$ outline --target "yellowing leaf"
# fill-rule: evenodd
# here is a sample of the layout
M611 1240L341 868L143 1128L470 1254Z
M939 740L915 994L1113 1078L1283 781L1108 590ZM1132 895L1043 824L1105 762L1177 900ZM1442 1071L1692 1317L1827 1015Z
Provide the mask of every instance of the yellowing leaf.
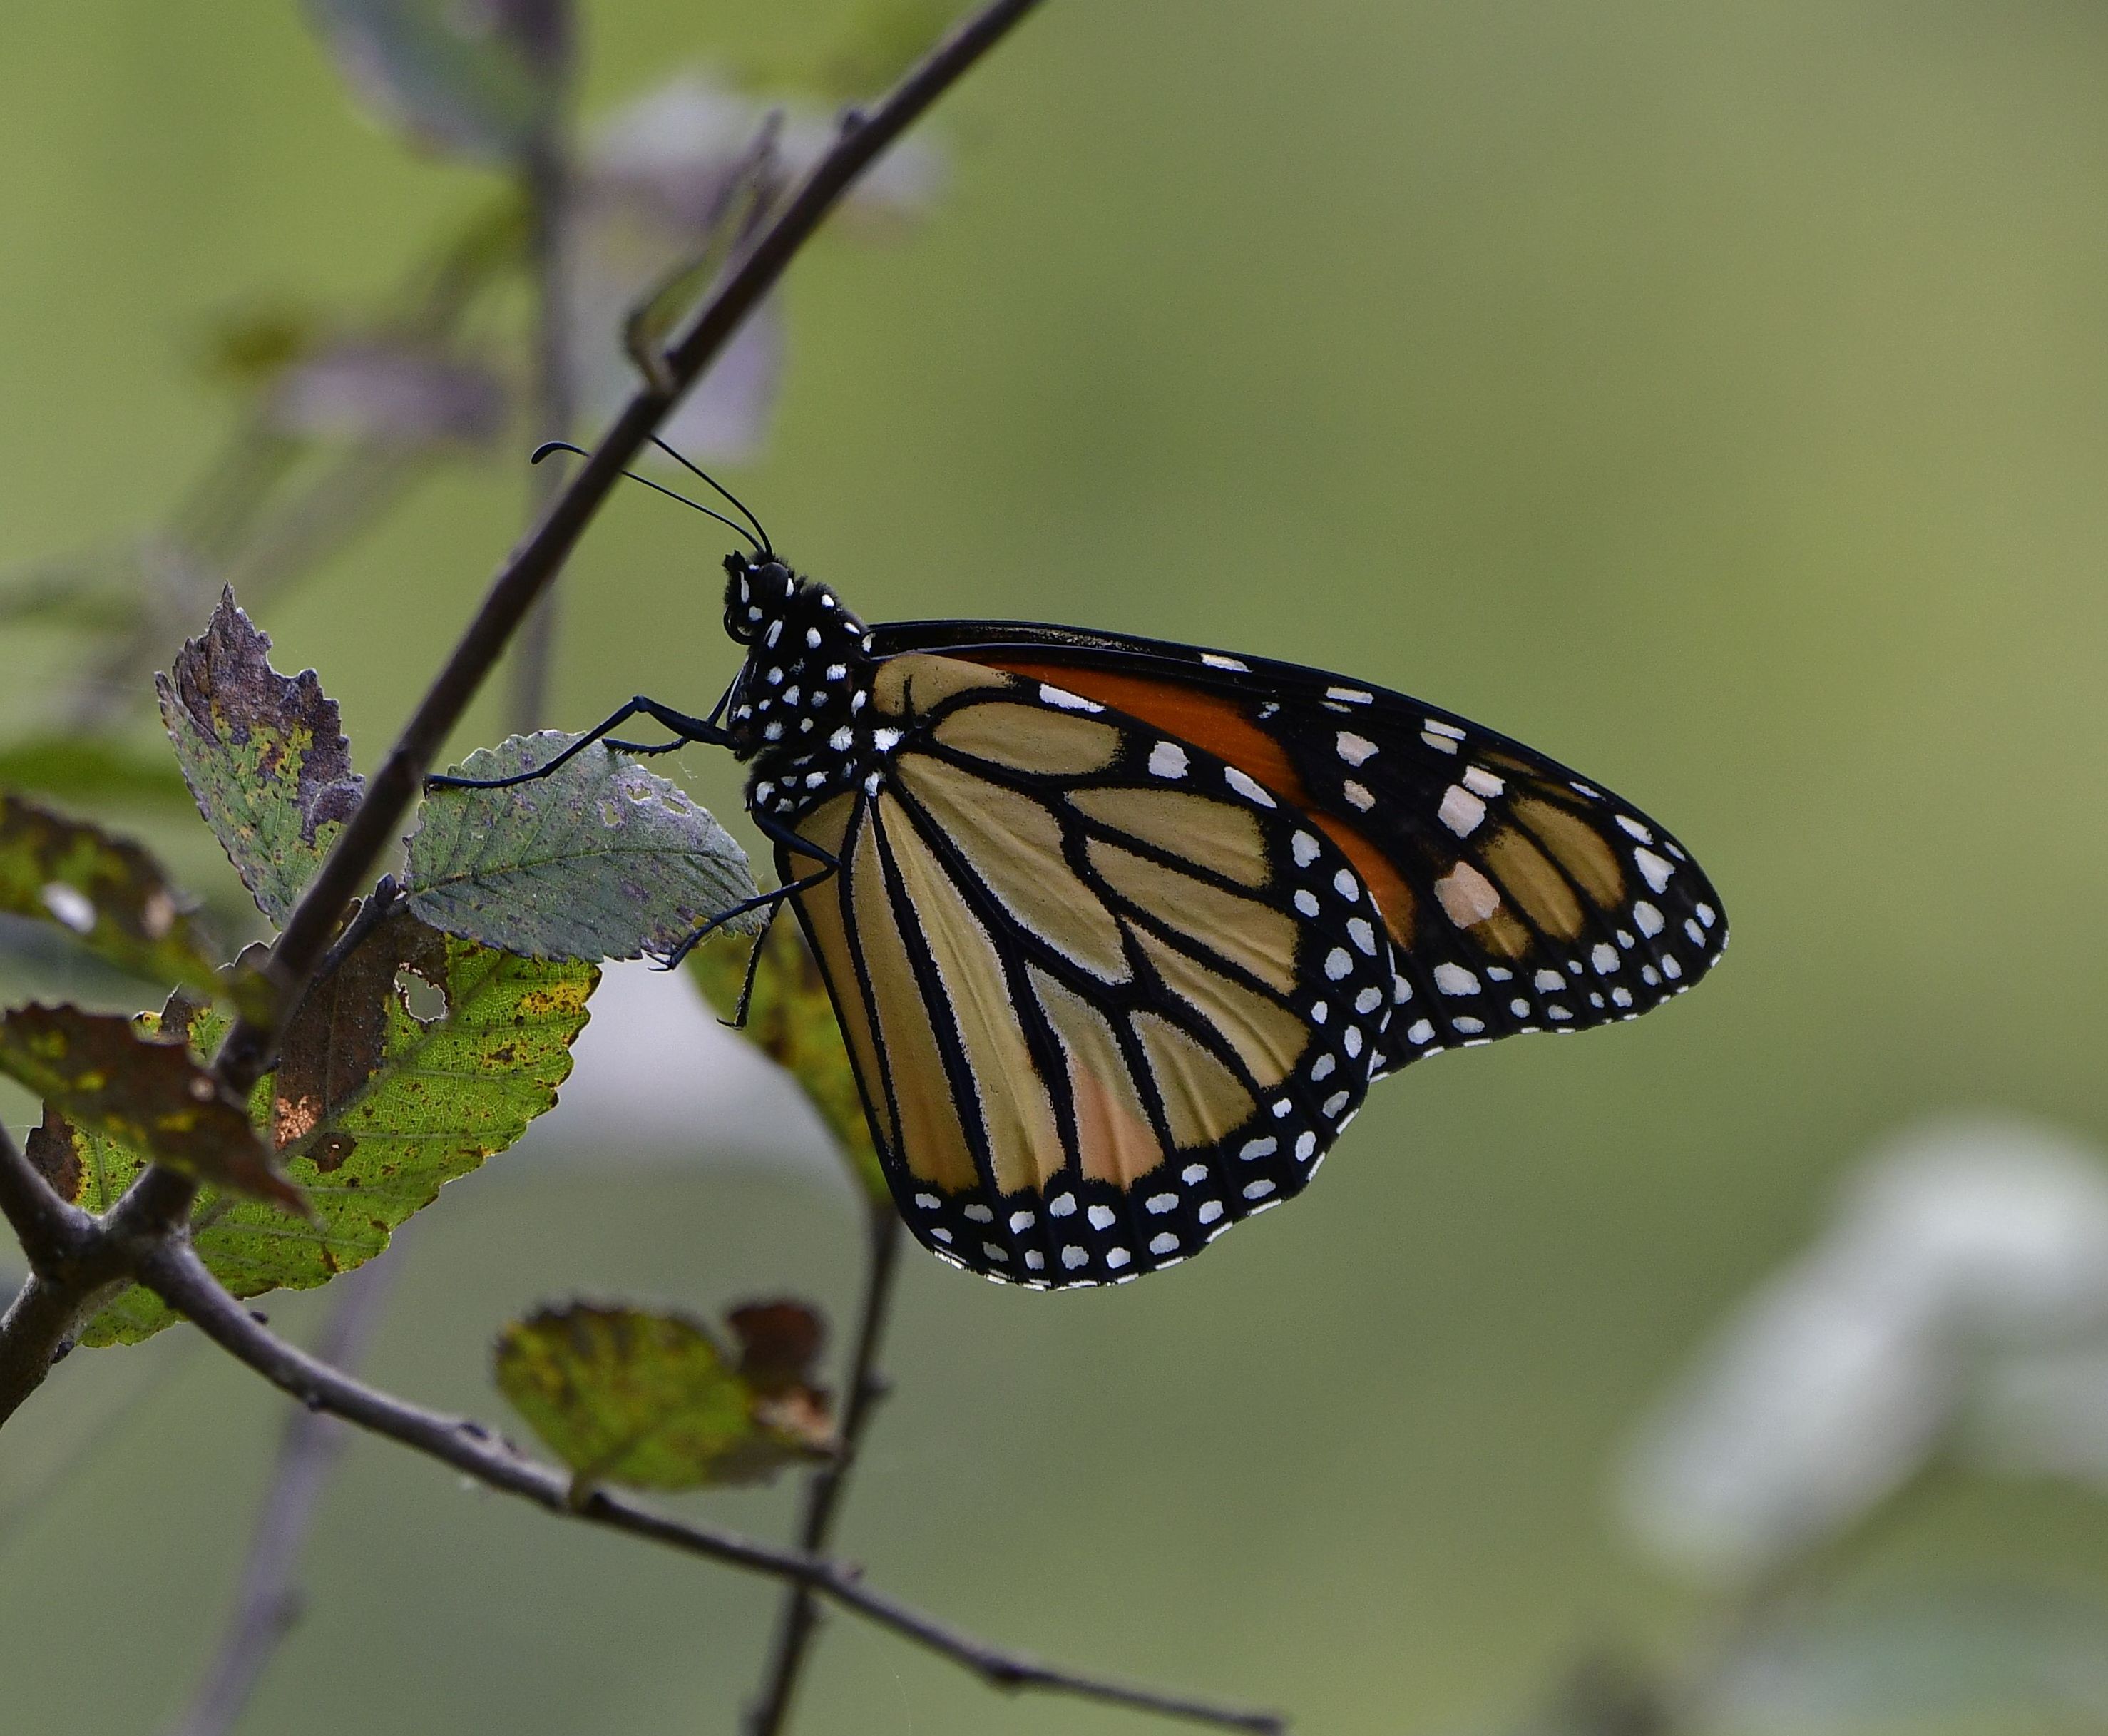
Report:
M799 1303L772 1302L735 1311L729 1321L743 1348L735 1361L702 1323L684 1314L580 1302L541 1311L506 1328L494 1350L495 1374L501 1391L543 1441L573 1470L574 1498L600 1481L668 1490L763 1480L786 1463L827 1456L836 1447L825 1396L806 1379L822 1336L818 1316Z
M253 1203L210 1188L201 1193L192 1220L192 1243L218 1279L237 1296L318 1286L381 1252L394 1228L435 1199L441 1188L516 1142L533 1119L549 1108L570 1066L570 1045L586 1021L586 1002L599 978L593 966L524 960L441 935L404 914L382 922L327 981L310 992L285 1032L279 1070L259 1085L250 1111L314 1209L315 1225L292 1224ZM151 1293L134 1288L97 1315L81 1343L136 1342L176 1319ZM105 1193L78 1202L97 1211L137 1172L137 1156L76 1133L71 1143L84 1175L105 1178ZM194 1040L210 1042L209 1027L195 1027Z
M209 942L191 915L190 904L146 850L88 823L70 820L18 796L0 793L0 911L43 922L70 933L86 950L136 976L214 994L220 986Z
M64 1117L154 1161L166 1163L217 1186L252 1196L288 1211L305 1211L303 1196L279 1174L242 1109L223 1097L216 1082L180 1041L166 1041L120 1016L84 1012L77 1008L30 1006L0 1017L0 1068L29 1087ZM277 1232L286 1227L276 1211L264 1214Z

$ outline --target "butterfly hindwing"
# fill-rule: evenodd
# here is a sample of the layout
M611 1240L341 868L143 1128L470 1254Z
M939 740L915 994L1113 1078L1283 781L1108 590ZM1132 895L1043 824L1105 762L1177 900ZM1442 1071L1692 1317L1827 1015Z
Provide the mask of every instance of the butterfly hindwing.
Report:
M799 832L840 859L841 871L797 903L834 994L889 1177L910 1229L936 1252L993 1277L1052 1286L1116 1281L1184 1259L1235 1221L1299 1192L1360 1100L1385 1045L1399 983L1381 909L1346 851L1267 785L1208 748L1062 687L953 659L909 654L881 665L872 707L889 735L882 771L800 820ZM787 881L816 859L786 851L778 863Z

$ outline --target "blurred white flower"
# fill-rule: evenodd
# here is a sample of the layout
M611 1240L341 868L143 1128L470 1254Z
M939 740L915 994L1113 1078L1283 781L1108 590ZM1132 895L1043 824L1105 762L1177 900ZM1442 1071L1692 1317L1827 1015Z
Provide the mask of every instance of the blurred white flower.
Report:
M630 312L672 273L697 257L725 216L769 107L696 72L684 73L615 111L592 134L575 178L568 237L570 361L588 426L611 417L637 385L636 367L622 345ZM781 372L783 344L780 308L772 299L759 307L661 431L670 444L696 459L737 458L750 451L764 435ZM941 183L941 159L933 146L910 138L886 152L848 195L840 215L852 223L901 223L923 212ZM829 143L834 124L816 115L786 113L777 140L777 172L786 183L801 177Z
M1745 1303L1638 1435L1620 1472L1619 1506L1636 1535L1672 1565L1699 1576L1727 1580L1750 1576L1841 1530L1912 1477L1952 1432L1971 1396L1995 1390L2004 1359L2108 1323L2108 1169L2093 1149L2017 1118L1946 1119L1912 1130L1876 1152L1847 1184L1831 1227L1813 1250ZM2098 1462L2108 1471L2108 1379L2095 1409Z

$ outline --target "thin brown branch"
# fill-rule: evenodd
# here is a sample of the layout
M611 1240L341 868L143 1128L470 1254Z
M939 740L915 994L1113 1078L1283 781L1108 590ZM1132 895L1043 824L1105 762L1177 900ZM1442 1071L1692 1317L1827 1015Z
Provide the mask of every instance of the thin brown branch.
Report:
M6 1420L38 1387L119 1274L94 1220L55 1193L3 1129L0 1128L0 1206L33 1270L0 1317L0 1423Z
M823 1553L831 1541L834 1522L872 1411L886 1389L878 1368L903 1234L899 1219L889 1203L880 1203L868 1211L869 1235L865 1287L859 1309L857 1337L850 1363L841 1428L842 1451L810 1477L799 1539L800 1548L809 1553ZM775 1736L786 1728L797 1684L818 1624L818 1601L809 1588L799 1585L786 1593L762 1697L750 1716L749 1736Z
M236 1101L244 1101L270 1064L282 1021L327 954L348 906L395 838L433 761L534 604L557 573L617 480L679 398L714 360L855 180L896 138L1038 4L1038 0L989 0L896 86L871 114L845 114L840 135L773 219L736 258L691 327L669 353L666 385L648 384L635 395L597 449L502 566L472 620L398 738L274 945L268 971L277 992L277 1013L237 1019L215 1060L215 1074ZM182 1229L196 1193L195 1183L158 1165L151 1166L112 1211L97 1240L133 1264ZM48 1332L54 1311L76 1317L88 1291L79 1280L60 1283L45 1272L44 1293L20 1298L38 1306L0 1322L0 1371L13 1369L17 1386L41 1350L47 1363L64 1340ZM0 1421L14 1408L0 1383Z
M494 1489L526 1499L550 1513L644 1538L715 1562L800 1585L974 1672L994 1687L1059 1692L1230 1729L1278 1734L1286 1728L1280 1716L1101 1680L992 1645L865 1585L854 1569L819 1555L781 1548L655 1512L602 1489L574 1505L569 1473L525 1454L477 1423L424 1409L367 1385L274 1336L215 1281L194 1252L181 1240L164 1240L145 1251L137 1272L142 1282L199 1326L219 1346L315 1411L326 1411L426 1454Z
M879 155L1036 6L1039 0L991 0L903 79L869 115L845 115L840 134L770 223L739 257L690 328L667 355L671 391L648 384L635 395L592 456L502 568L456 647L399 737L280 936L269 967L283 1001L305 983L327 949L343 911L394 837L435 757L538 597L548 586L619 477L686 389L699 378L854 183ZM276 1034L273 1021L242 1019L229 1034L216 1065L221 1079L242 1097L265 1070Z
M273 1655L300 1616L304 1601L297 1580L300 1559L324 1488L350 1436L346 1424L335 1415L301 1405L288 1418L264 1501L260 1507L232 1611L217 1648L188 1708L169 1736L223 1736L235 1727ZM315 1355L322 1363L347 1372L358 1367L381 1319L399 1265L399 1234L386 1252L336 1280L331 1308L316 1343Z

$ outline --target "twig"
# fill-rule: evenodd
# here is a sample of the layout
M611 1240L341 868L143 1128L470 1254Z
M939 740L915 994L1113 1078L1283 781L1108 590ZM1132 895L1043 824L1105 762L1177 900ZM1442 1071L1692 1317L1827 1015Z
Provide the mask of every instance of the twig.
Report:
M595 1490L574 1507L569 1473L526 1455L478 1423L422 1409L364 1384L272 1334L216 1282L187 1243L173 1238L156 1242L142 1257L138 1275L163 1300L191 1319L220 1347L314 1410L329 1412L431 1456L493 1489L525 1499L554 1514L600 1525L727 1565L795 1582L970 1670L994 1687L1059 1692L1216 1726L1278 1736L1286 1725L1278 1715L1109 1682L998 1648L866 1585L855 1570L822 1556L777 1547L654 1512L605 1490Z
M268 1066L282 1021L329 949L346 908L394 837L436 755L537 598L557 572L619 477L678 399L717 355L862 172L1038 3L1038 0L989 0L896 86L869 115L849 112L836 141L774 218L737 258L696 320L667 355L669 389L649 384L635 395L595 452L500 569L475 615L384 761L275 945L267 969L277 992L277 1012L238 1018L214 1062L216 1076L236 1101L245 1101ZM79 1279L57 1286L47 1270L0 1323L0 1422L35 1382L65 1337L53 1319L77 1318L88 1292ZM121 1271L182 1228L196 1190L192 1181L157 1164L149 1167L110 1212L96 1240Z
M840 1431L842 1449L839 1456L811 1476L798 1542L808 1553L824 1553L831 1541L833 1522L872 1411L886 1389L877 1370L902 1238L900 1220L888 1202L871 1208L866 1277ZM763 1696L750 1716L749 1736L777 1736L787 1725L794 1693L818 1622L818 1603L810 1589L799 1585L785 1594Z
M120 1276L121 1266L93 1218L61 1199L43 1180L4 1130L0 1128L0 1215L5 1215L33 1269L0 1319L0 1424L41 1384L83 1322Z
M304 1600L296 1578L300 1557L322 1494L349 1436L345 1423L334 1415L302 1406L287 1419L266 1498L261 1505L232 1614L194 1699L169 1736L222 1736L234 1727L273 1653L301 1614ZM337 1369L354 1369L362 1361L381 1319L399 1265L400 1233L387 1251L337 1280L333 1304L315 1346L317 1359Z

